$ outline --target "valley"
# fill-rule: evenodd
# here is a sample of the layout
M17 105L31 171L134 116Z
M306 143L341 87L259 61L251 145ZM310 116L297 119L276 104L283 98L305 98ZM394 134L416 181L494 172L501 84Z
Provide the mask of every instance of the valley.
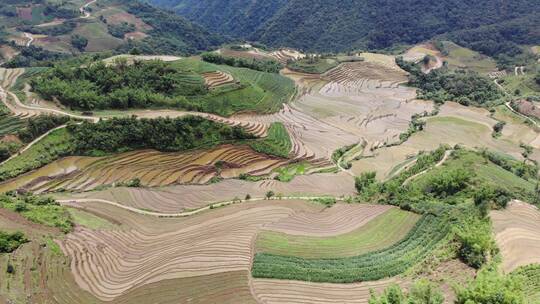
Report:
M139 1L107 0L31 1L11 0L0 6L0 303L450 303L537 304L540 293L539 203L540 199L539 59L534 38L506 37L506 31L518 27L525 33L533 33L536 4L513 3L517 16L507 12L494 13L489 3L475 25L469 18L483 11L474 3L453 12L465 21L459 27L436 9L424 17L438 22L429 25L417 21L398 30L401 20L416 14L407 10L391 21L381 17L390 8L367 1L365 17L354 0L331 8L318 1L302 6L303 1L254 1L247 7L240 1L152 0L161 9ZM496 36L489 51L470 40L488 31ZM332 28L329 18L344 15L345 8L358 19L337 21ZM363 32L346 35L352 25L365 26ZM441 12L449 10L446 3L435 5ZM281 27L289 25L292 30L286 35Z

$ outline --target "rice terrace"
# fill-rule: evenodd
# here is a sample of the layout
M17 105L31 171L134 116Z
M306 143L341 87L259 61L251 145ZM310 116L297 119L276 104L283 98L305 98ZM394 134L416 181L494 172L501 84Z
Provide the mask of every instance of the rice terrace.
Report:
M540 2L527 0L506 1L471 1L361 0L344 1L254 0L5 0L0 5L0 304L37 303L79 304L94 303L205 303L302 304L306 303L433 304L540 304Z

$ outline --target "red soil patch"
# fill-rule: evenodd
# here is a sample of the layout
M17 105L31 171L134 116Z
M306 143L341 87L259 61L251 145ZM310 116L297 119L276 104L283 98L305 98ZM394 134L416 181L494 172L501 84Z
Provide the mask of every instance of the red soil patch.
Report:
M124 22L135 25L138 31L145 30L149 30L153 28L140 19L133 15L126 12L120 12L122 13L117 13L107 17L107 23L114 24L119 24L123 22Z
M540 108L538 107L532 102L525 100L514 101L514 109L515 109L522 114L523 114L527 116L531 116L540 119Z
M141 40L147 37L148 35L142 32L138 31L136 32L126 33L125 36L126 39L133 40Z
M22 142L16 135L8 134L10 135L6 135L0 139L0 142L4 143L8 143L12 142L17 143L22 143Z

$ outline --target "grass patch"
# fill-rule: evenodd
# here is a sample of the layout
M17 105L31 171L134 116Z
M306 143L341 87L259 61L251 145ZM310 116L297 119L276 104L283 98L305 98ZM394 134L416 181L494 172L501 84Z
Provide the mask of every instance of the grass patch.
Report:
M46 246L50 249L51 253L56 256L62 256L63 254L63 253L59 245L51 238L46 238L45 242Z
M445 59L451 69L466 69L474 71L480 73L488 73L497 70L497 66L495 60L487 56L481 54L472 50L460 46L450 41L442 41L443 50L442 51L446 54L448 54Z
M299 59L287 65L288 68L295 71L304 73L315 74L322 74L338 66L341 63L335 58L329 58L309 57L307 58Z
M4 181L6 180L40 167L68 154L73 150L72 137L66 129L59 129L54 131L27 150L16 157L0 165L0 181Z
M264 231L260 233L257 239L256 244L257 251L271 254L300 257L305 258L325 258L348 257L367 253L373 251L379 250L390 246L404 238L410 230L414 227L420 216L410 212L403 211L397 208L393 208L372 220L368 223L352 232L332 237L325 238L304 236L289 235L282 233L270 231Z
M73 226L72 218L65 207L61 206L53 199L49 198L45 198L29 195L22 196L2 195L0 198L0 207L16 212L25 218L33 222L47 226L59 228L61 230L65 233L70 232Z
M352 257L319 259L308 259L300 257L279 255L258 252L255 256L252 271L253 278L266 278L296 280L315 282L347 283L376 280L393 276L403 273L426 258L449 233L449 228L446 222L432 215L426 215L421 218L403 240L387 248Z
M521 281L524 293L527 303L534 304L540 304L540 264L533 264L527 266L521 267L511 273L510 276L517 279Z
M540 93L540 86L535 80L536 71L527 71L525 75L520 75L510 74L504 77L498 81L505 89L508 93L518 97L526 98L532 96L538 96Z
M115 225L106 220L87 212L78 209L70 208L69 207L68 211L73 219L73 222L77 224L88 228L97 230L102 229L110 229L116 227Z
M268 136L264 139L259 141L255 141L250 143L251 148L260 153L286 158L288 157L291 151L292 147L292 143L289 136L288 131L282 123L276 122L271 125L268 131Z
M300 175L304 175L306 171L310 166L311 165L307 162L297 162L299 163L294 163L287 166L278 168L275 171L278 175L274 178L282 182L289 182L293 180L295 176Z

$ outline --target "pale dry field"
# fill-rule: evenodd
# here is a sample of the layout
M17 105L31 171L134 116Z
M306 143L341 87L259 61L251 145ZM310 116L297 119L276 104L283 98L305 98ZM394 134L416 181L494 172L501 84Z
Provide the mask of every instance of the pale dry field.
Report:
M497 244L501 251L502 257L502 268L508 274L519 267L535 263L540 263L540 212L537 207L523 202L513 201L509 205L505 210L493 211L490 214L493 224Z
M102 199L116 202L126 206L165 213L176 213L192 209L198 209L218 202L231 201L236 198L244 199L247 194L254 198L263 196L269 191L274 191L276 195L291 196L323 196L327 195L336 197L355 195L354 179L345 173L338 174L315 174L295 177L292 181L287 183L274 180L265 180L257 182L244 181L233 179L207 185L179 185L153 189L145 188L111 188L106 190L75 194L56 194L60 199Z

